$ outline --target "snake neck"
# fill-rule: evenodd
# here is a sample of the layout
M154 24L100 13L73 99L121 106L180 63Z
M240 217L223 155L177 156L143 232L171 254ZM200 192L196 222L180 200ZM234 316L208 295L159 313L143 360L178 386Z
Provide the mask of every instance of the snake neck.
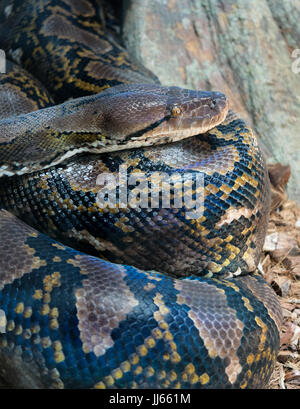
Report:
M87 101L85 97L77 101L68 101L67 103L50 107L26 114L6 119L0 122L0 158L2 173L4 175L20 174L42 169L60 162L65 158L71 156L77 152L83 151L95 147L100 147L105 145L105 137L102 128L101 120L97 121L100 102L97 103L97 108L91 109L96 100L94 96L90 96Z

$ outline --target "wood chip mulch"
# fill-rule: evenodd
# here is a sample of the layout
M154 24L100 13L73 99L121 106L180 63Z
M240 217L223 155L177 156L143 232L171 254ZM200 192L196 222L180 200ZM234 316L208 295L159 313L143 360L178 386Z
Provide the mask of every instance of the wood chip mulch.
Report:
M269 167L269 173L272 184L272 200L271 211L267 234L265 242L263 255L261 259L260 268L263 272L266 280L273 288L279 297L283 312L283 322L281 334L281 344L276 366L271 378L269 385L269 389L300 389L300 207L294 202L287 199L285 189L290 173L289 167L276 164Z

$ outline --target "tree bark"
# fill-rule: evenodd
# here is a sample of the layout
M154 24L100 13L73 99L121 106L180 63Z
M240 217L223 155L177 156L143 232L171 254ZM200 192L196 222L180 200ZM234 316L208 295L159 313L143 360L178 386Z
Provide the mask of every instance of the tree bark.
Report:
M300 140L299 136L300 124L300 73L296 74L292 69L293 60L292 55L293 50L300 47L300 0L253 0L249 2L237 0L125 0L123 18L123 36L126 47L139 61L156 74L164 85L174 84L195 89L218 90L227 94L232 108L244 118L254 130L266 148L268 162L278 162L291 165L291 178L288 185L289 197L300 202Z

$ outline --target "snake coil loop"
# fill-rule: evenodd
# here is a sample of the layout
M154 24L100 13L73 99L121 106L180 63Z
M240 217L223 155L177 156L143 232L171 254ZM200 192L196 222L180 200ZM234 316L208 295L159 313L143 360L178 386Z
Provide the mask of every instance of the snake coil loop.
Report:
M265 162L252 130L228 108L226 97L222 93L185 90L175 87L161 87L153 75L132 61L110 32L109 25L115 23L112 13L97 0L56 0L10 1L0 0L0 37L7 54L15 63L7 63L7 73L0 76L0 165L0 329L0 375L7 386L31 388L260 388L265 386L272 372L278 351L281 310L274 292L256 271L267 228L270 190ZM100 195L110 198L113 206L99 205ZM188 203L199 206L193 214ZM107 15L105 27L99 16Z

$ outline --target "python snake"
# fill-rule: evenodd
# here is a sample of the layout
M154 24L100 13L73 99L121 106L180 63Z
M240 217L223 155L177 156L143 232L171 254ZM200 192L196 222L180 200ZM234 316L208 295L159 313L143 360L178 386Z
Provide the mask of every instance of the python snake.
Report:
M0 160L2 177L0 181L0 348L0 375L7 386L31 388L261 388L267 384L275 363L278 349L281 312L275 293L256 271L267 227L269 203L269 183L264 159L252 130L230 110L227 116L227 100L222 94L161 87L154 76L132 60L117 41L116 19L109 7L93 0L63 0L5 1L0 2L0 46L16 64L7 63L7 73L0 76L1 107ZM105 196L113 206L98 203ZM154 202L149 203L149 188ZM199 213L192 210L191 202Z

